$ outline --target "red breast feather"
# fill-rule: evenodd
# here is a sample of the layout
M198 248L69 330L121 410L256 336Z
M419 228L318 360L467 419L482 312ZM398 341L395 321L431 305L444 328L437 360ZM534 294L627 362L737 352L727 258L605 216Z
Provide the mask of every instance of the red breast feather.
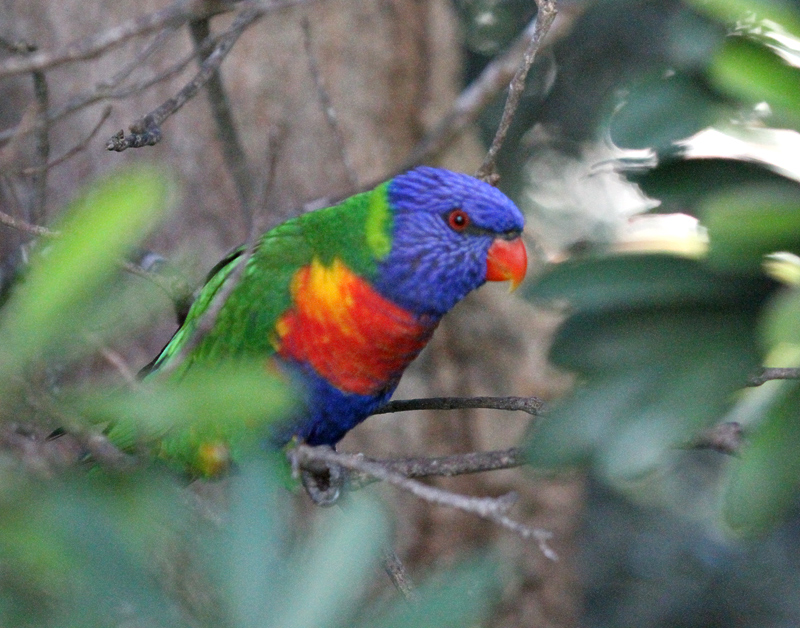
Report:
M293 307L280 318L276 326L276 349L280 356L311 365L317 373L342 392L361 395L373 395L396 383L405 369L427 343L438 321L425 317L419 317L391 302L379 294L363 279L353 273L337 259L328 268L315 259L311 264L300 269L293 278L291 288Z

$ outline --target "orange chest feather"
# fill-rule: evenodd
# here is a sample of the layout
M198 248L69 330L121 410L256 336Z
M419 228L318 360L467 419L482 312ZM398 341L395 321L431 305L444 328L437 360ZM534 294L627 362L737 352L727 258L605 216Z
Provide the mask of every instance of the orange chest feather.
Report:
M276 346L279 355L311 365L318 374L343 392L364 395L374 394L397 382L404 370L426 344L436 326L435 322L423 320L381 296L365 281L353 273L336 259L329 268L316 260L296 273L291 284L292 306L279 320L276 326L277 341Z

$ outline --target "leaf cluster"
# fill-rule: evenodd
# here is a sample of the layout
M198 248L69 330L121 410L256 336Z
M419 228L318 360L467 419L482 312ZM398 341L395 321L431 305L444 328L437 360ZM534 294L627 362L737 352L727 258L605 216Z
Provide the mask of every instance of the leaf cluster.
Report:
M527 290L528 298L567 306L567 316L550 351L553 362L580 375L580 385L530 435L528 453L533 464L546 467L588 465L613 485L635 482L658 470L680 448L692 442L699 432L723 420L732 410L744 425L748 445L728 466L722 510L726 524L743 533L763 530L779 519L796 501L800 477L800 422L797 381L774 382L744 394L747 377L761 365L796 367L800 358L800 292L796 280L800 251L800 182L797 174L757 158L697 157L687 137L712 125L734 133L754 111L769 111L763 122L786 129L800 130L800 65L794 51L800 39L800 13L793 4L767 0L755 2L689 0L691 10L673 25L673 37L686 43L682 60L668 73L644 79L633 86L611 120L611 136L619 146L656 149L659 161L654 168L628 174L646 194L662 202L657 212L690 214L698 219L709 241L706 253L693 257L652 253L591 255L554 266Z

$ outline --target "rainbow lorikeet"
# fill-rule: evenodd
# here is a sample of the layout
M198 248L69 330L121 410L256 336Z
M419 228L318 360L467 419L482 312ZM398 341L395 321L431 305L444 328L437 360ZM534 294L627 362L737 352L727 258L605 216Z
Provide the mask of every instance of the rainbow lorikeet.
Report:
M295 217L262 235L237 284L230 293L213 326L176 369L178 375L195 364L217 362L226 358L261 356L305 385L304 409L276 431L275 439L280 445L295 437L311 445L334 444L391 397L405 369L427 343L441 318L468 293L488 280L520 283L526 273L526 250L520 237L524 224L523 215L510 199L495 188L472 177L429 167L419 167L333 206ZM237 264L242 247L218 263L190 310L184 323L147 370L156 371L168 364L192 335L201 316Z

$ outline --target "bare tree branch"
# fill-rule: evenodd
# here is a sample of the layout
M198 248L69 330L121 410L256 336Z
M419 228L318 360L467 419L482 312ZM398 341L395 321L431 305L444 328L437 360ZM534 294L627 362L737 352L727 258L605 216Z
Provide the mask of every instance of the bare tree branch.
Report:
M254 182L248 167L245 153L242 147L219 70L219 63L215 63L217 67L210 74L206 87L208 97L226 165L234 181L245 223L245 230L249 233L252 227L253 217L252 197L254 192ZM198 52L202 49L204 42L211 37L209 18L191 21L190 28L195 47ZM246 25L241 28L240 34ZM215 53L217 48L209 57Z
M545 556L552 560L557 560L557 556L546 542L553 536L550 532L537 528L531 528L512 519L506 514L516 500L516 494L510 493L499 498L483 497L471 497L427 485L385 468L383 465L366 460L363 456L338 453L326 447L311 447L301 444L287 452L294 468L315 468L315 463L323 463L330 468L339 467L367 474L407 491L428 502L461 510L485 519L512 531L526 539L533 538Z
M212 77L239 37L247 27L269 12L313 1L314 0L274 0L270 2L265 1L256 3L246 2L242 5L247 7L238 14L230 28L219 37L215 48L202 64L200 70L190 83L183 87L175 97L169 99L156 109L131 125L129 135L125 136L123 131L118 132L105 144L108 150L120 152L130 148L154 145L161 140L161 125L166 119L177 111L201 89ZM193 17L198 20L213 13L206 12Z
M312 76L320 103L330 129L333 134L350 186L350 192L355 193L359 188L358 175L348 155L345 142L339 125L337 116L328 92L325 87L316 56L313 54L312 45L311 27L308 18L304 17L302 24L304 36L304 44L310 72Z
M765 367L758 373L750 377L746 386L753 387L760 386L768 381L779 380L800 379L800 368L785 368Z
M161 137L160 126L167 118L176 112L202 88L216 72L222 62L245 29L262 15L261 11L254 9L248 9L239 14L229 29L219 39L215 48L203 62L200 70L190 82L180 90L176 96L168 100L156 109L130 126L131 134L127 136L121 131L107 142L107 149L119 152L128 149L157 144Z
M516 72L511 82L503 113L494 138L482 165L475 174L477 178L490 182L496 182L497 178L496 169L496 157L503 144L509 128L518 107L525 85L525 79L544 38L556 16L557 12L555 0L537 0L538 10L530 42L524 54L523 60Z
M86 149L88 145L97 134L103 124L109 118L112 108L109 104L103 110L99 120L89 134L76 145L69 149L65 153L42 166L23 168L19 173L25 175L44 170L48 170L66 161L78 153Z
M744 441L743 428L738 422L726 422L715 426L701 433L696 440L688 445L693 449L710 449L719 453L730 455L738 455Z
M73 42L60 49L49 51L39 51L24 57L12 57L0 63L0 77L23 73L45 70L68 62L95 57L109 49L118 46L133 37L145 35L164 28L177 27L191 20L231 10L234 3L223 0L178 0L165 8L130 20L103 32L93 34Z
M0 223L8 226L23 232L38 236L57 237L60 233L39 225L35 225L23 220L14 217L4 212L0 211Z
M365 460L378 464L389 470L410 478L435 477L450 477L496 470L510 469L522 466L526 463L523 450L515 447L504 450L481 452L473 452L440 457L411 457L395 459L376 459L365 457ZM376 481L373 477L367 474L350 471L345 479L346 484L353 489L359 489Z
M406 170L442 152L467 126L475 121L479 115L509 83L512 79L527 63L527 57L531 49L536 53L555 16L555 4L553 0L538 0L539 10L536 17L531 21L524 31L511 45L506 52L489 63L480 74L457 98L450 111L415 148L400 170Z
M178 27L169 27L158 31L149 43L142 48L127 65L123 66L118 72L111 77L102 81L95 86L99 89L108 89L115 88L131 76L134 71L144 66L145 62L166 43L167 40L178 31Z
M393 550L390 549L384 552L383 557L384 568L391 581L395 587L408 602L416 602L419 598L412 581L401 560Z
M64 117L81 109L102 100L122 99L147 89L160 82L168 79L182 71L196 56L195 51L186 56L159 74L124 87L116 89L120 82L126 79L134 69L141 67L144 62L164 41L168 35L173 33L175 29L168 29L160 32L154 40L126 66L114 76L99 83L91 90L79 94L69 99L66 103L51 108L47 113L47 121L51 125ZM15 136L27 134L30 130L23 130L22 126L18 125L4 130L0 132L0 142L7 141ZM206 47L211 48L207 43Z
M49 126L47 118L47 113L49 106L49 90L46 77L44 72L37 70L32 73L34 92L37 108L36 121L34 125L35 145L35 165L37 169L32 177L33 196L28 219L35 224L39 224L44 221L47 195L47 176L48 172L47 165L50 155Z
M449 477L466 474L519 467L525 464L524 454L522 449L515 447L510 449L482 452L475 452L439 457L412 457L400 459L380 460L373 460L390 470L411 478L438 476Z
M539 416L544 408L544 401L536 397L521 397L512 396L508 397L449 397L391 401L372 413L379 414L417 410L443 410L473 408L481 408L514 411L522 411L534 416Z

